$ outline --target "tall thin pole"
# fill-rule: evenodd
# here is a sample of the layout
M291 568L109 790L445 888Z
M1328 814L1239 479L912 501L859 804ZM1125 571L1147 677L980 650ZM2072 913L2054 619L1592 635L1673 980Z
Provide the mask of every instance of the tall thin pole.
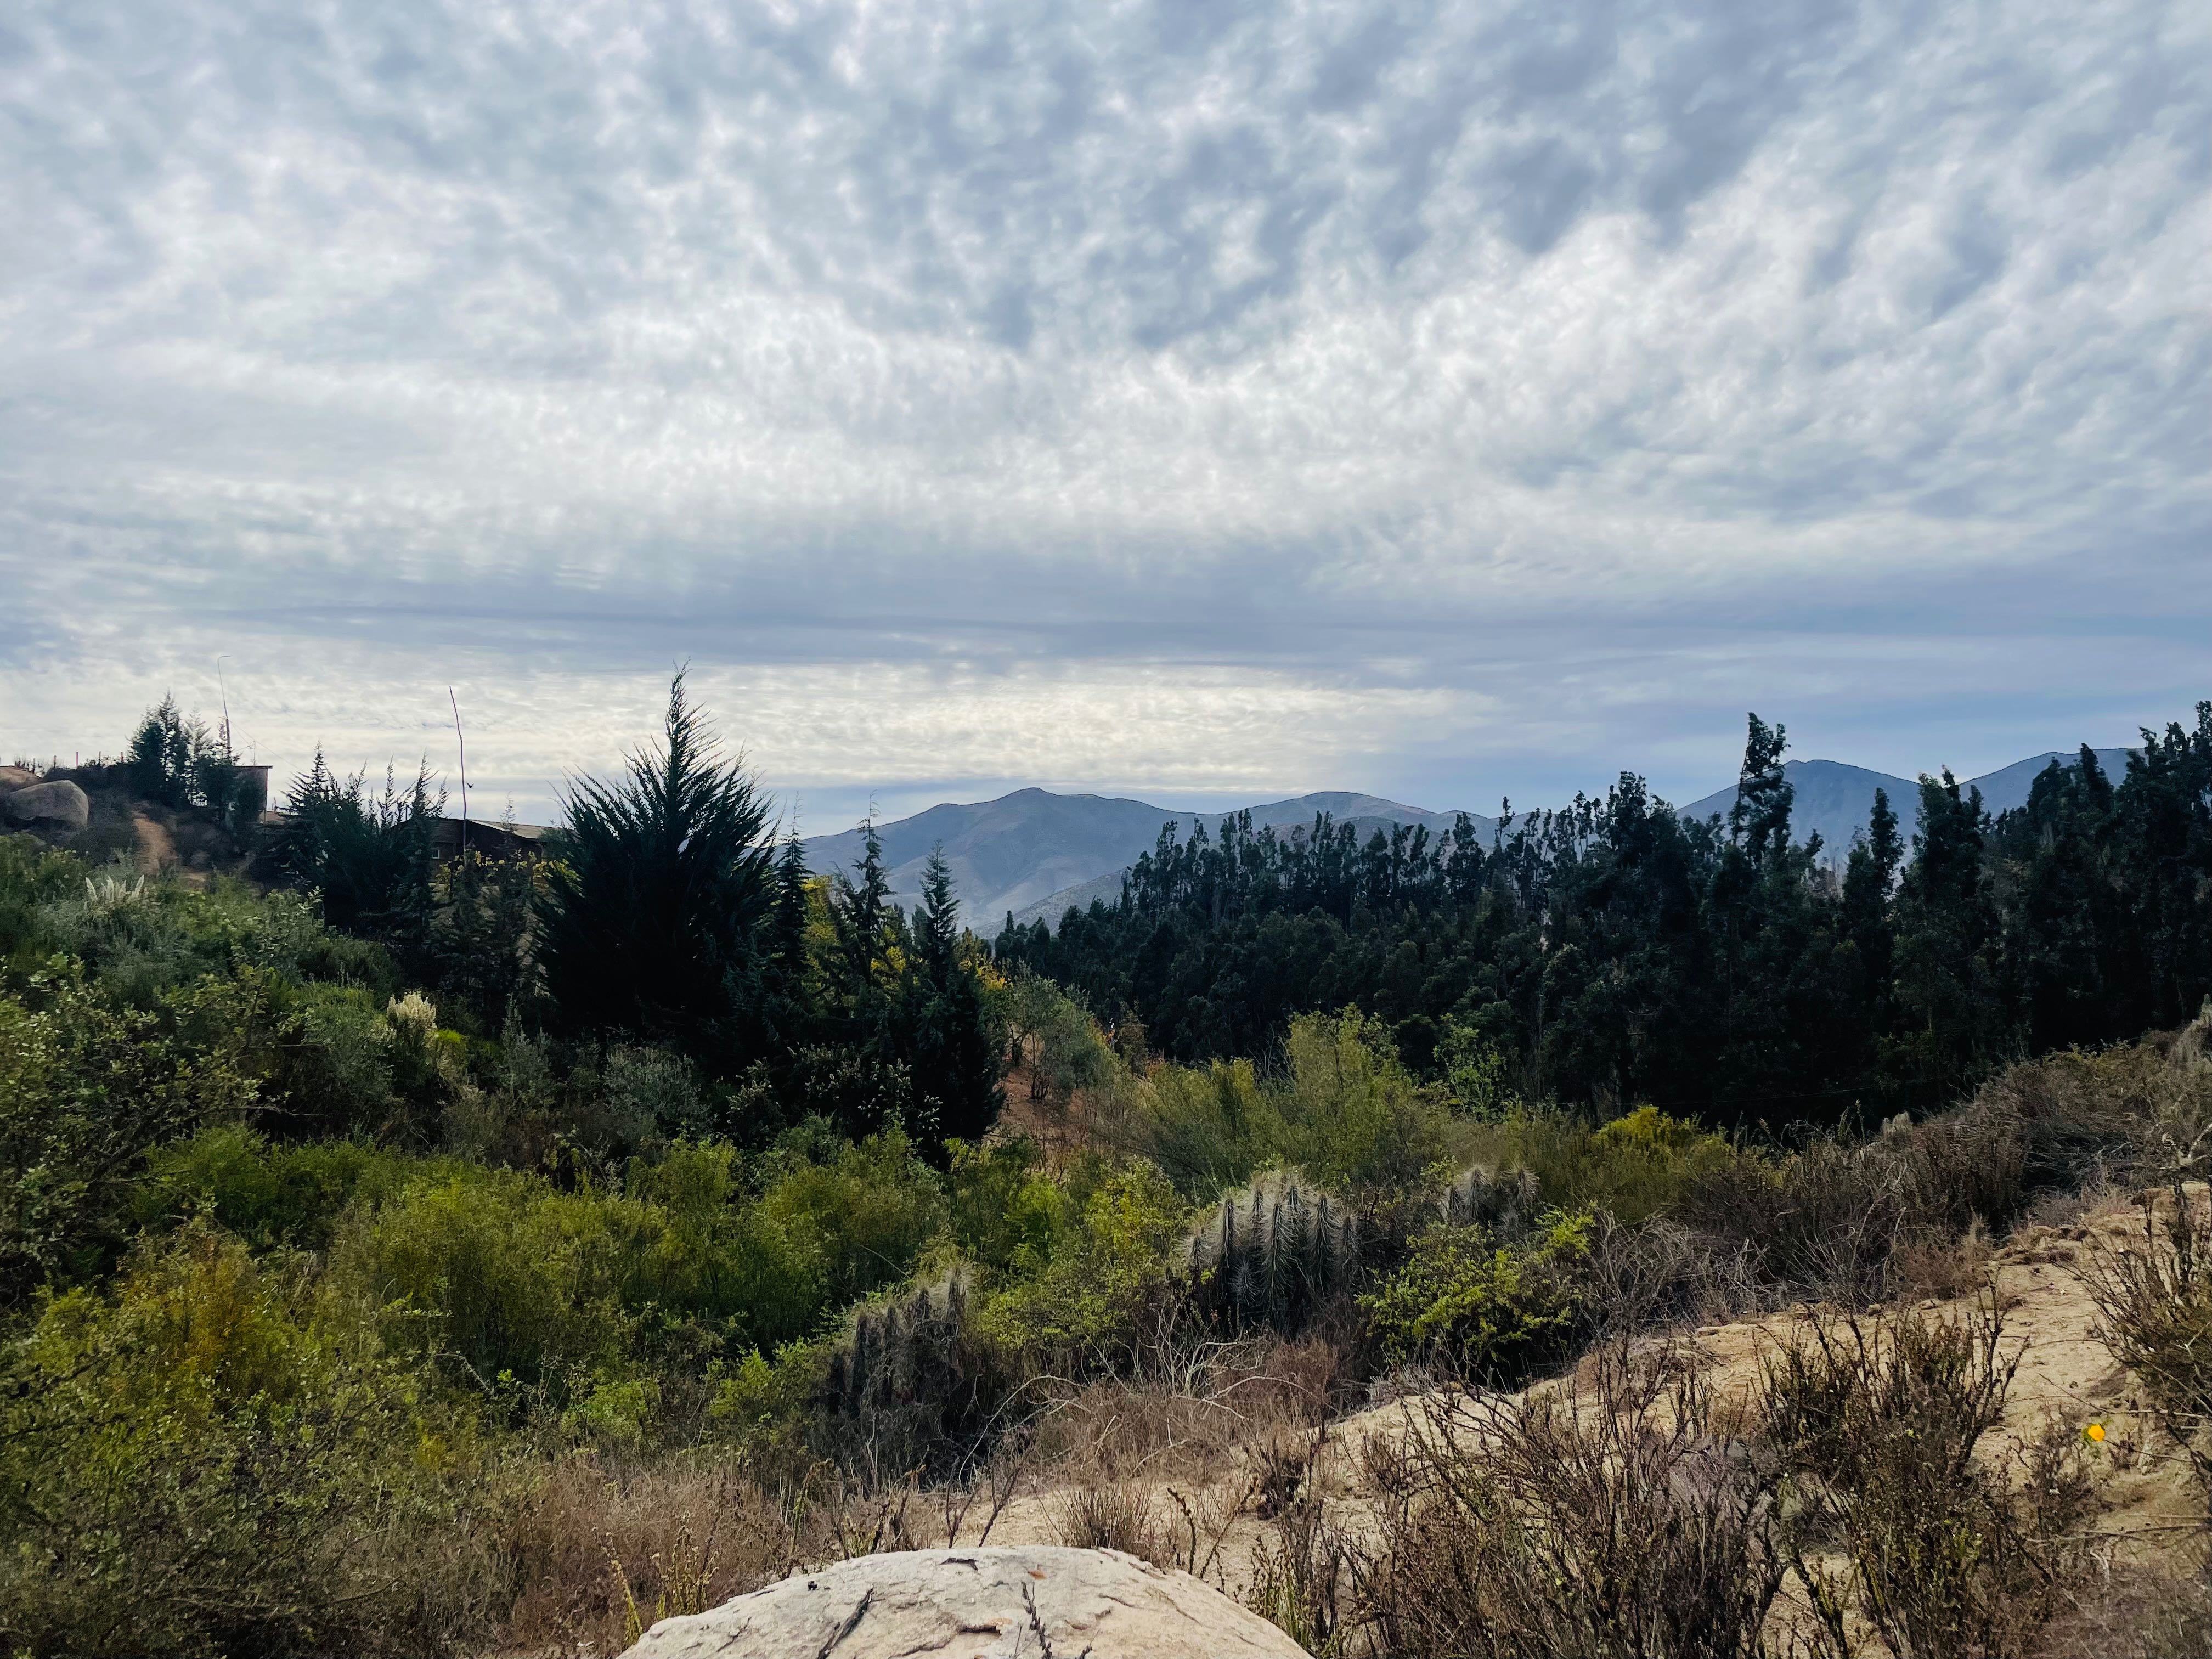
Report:
M216 660L222 714L222 741L225 762L234 759L231 724L228 711L227 693L222 667L224 653L219 653Z
M465 749L457 700L453 687L449 684L449 699L454 716L462 788L462 826L460 835L460 854L465 859L469 813L468 787L465 770Z

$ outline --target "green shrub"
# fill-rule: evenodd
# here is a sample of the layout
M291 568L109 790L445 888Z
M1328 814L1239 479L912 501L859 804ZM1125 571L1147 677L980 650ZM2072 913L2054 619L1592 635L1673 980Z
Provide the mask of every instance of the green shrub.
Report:
M842 1239L827 1238L805 1212L748 1200L738 1188L734 1154L727 1146L680 1145L658 1164L634 1170L627 1194L590 1186L564 1192L538 1176L438 1163L394 1196L356 1206L340 1225L333 1271L388 1311L394 1339L439 1355L461 1381L491 1388L504 1376L561 1396L631 1376L634 1361L653 1341L713 1355L793 1340L816 1327L830 1304L831 1261L841 1259L850 1278L856 1238L875 1248L886 1244L880 1213L863 1206ZM900 1272L913 1260L902 1248L890 1258Z
M1164 1176L1147 1164L1134 1163L1091 1174L1071 1184L1081 1195L1079 1218L1042 1271L990 1299L981 1318L986 1334L1035 1364L1109 1367L1133 1351L1148 1311L1158 1316L1167 1305L1163 1297L1186 1224L1187 1209Z
M937 1176L920 1158L902 1131L895 1126L880 1134L842 1147L825 1162L791 1164L763 1194L760 1208L771 1222L817 1242L823 1266L824 1292L830 1305L842 1308L907 1277L925 1247L945 1225L945 1199Z
M149 1015L120 1010L72 963L63 962L31 980L26 1000L0 995L0 1299L17 1298L38 1284L94 1272L118 1247L131 1189L149 1149L243 1109L253 1097L252 1085L216 1062L179 1050Z
M386 1200L431 1165L418 1157L349 1139L276 1146L244 1124L217 1126L153 1152L149 1158L147 1179L134 1197L133 1210L142 1225L161 1225L204 1213L258 1250L282 1246L322 1250L333 1237L339 1215L357 1193L373 1202Z
M0 836L0 966L5 966L10 978L20 982L57 951L59 943L45 930L44 908L76 891L88 873L82 862L70 854L47 849L33 837L12 834Z
M1075 1218L1064 1189L1038 1171L1037 1152L1029 1141L1018 1139L980 1146L953 1141L947 1180L950 1225L955 1243L967 1258L987 1270L1018 1278L1033 1274L1047 1265Z
M335 1274L389 1310L388 1328L401 1344L435 1352L467 1381L487 1387L506 1375L525 1384L556 1382L572 1368L620 1362L635 1333L620 1296L627 1272L645 1253L646 1206L608 1199L596 1192L562 1193L532 1176L455 1168L442 1176L412 1184L390 1202L349 1216L333 1252Z
M380 1348L372 1322L330 1295L297 1262L258 1267L240 1245L198 1224L132 1260L112 1297L76 1290L51 1302L29 1334L7 1349L0 1419L0 1641L25 1656L434 1653L471 1639L475 1612L453 1522L471 1485L472 1431Z
M1503 1245L1487 1228L1435 1226L1417 1237L1407 1262L1359 1299L1378 1346L1395 1362L1437 1360L1457 1365L1480 1378L1519 1376L1566 1356L1583 1330L1587 1315L1585 1273L1595 1222L1590 1211L1548 1214L1522 1243Z
M1136 1091L1135 1148L1164 1172L1185 1197L1201 1203L1246 1182L1270 1158L1280 1156L1286 1137L1281 1114L1248 1060L1216 1061L1200 1068L1163 1064L1153 1070Z
M1406 1191L1423 1185L1432 1168L1449 1157L1449 1115L1397 1061L1382 1024L1350 1009L1337 1016L1308 1015L1292 1020L1286 1041L1289 1076L1277 1094L1285 1130L1281 1151L1284 1161L1360 1203L1372 1195Z

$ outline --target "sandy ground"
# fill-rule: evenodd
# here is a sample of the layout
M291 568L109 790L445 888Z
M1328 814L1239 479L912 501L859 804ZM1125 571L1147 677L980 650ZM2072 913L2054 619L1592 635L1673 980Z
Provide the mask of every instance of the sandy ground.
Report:
M2141 1234L2141 1210L2118 1202L2073 1225L2023 1227L1990 1260L1988 1276L2004 1317L2003 1344L2021 1358L1999 1429L1984 1443L1983 1455L2004 1464L2054 1420L2069 1435L2100 1423L2106 1438L2092 1454L2103 1511L2094 1526L2097 1555L2110 1571L2178 1554L2195 1534L2196 1500L2178 1460L2158 1449L2148 1423L2136 1413L2131 1380L2094 1334L2094 1310L2078 1268L2093 1234L2121 1245ZM1244 1473L1216 1463L1214 1480L1201 1479L1195 1469L1140 1470L1121 1481L1121 1490L1140 1492L1151 1522L1186 1540L1195 1519L1207 1578L1240 1596L1252 1580L1255 1553L1273 1540L1274 1528L1249 1501ZM1339 1524L1368 1531L1373 1498L1360 1474L1363 1445L1376 1436L1401 1437L1422 1401L1418 1395L1340 1419L1331 1425L1313 1480ZM1698 1330L1674 1340L1694 1357L1717 1401L1747 1399L1756 1389L1762 1362L1811 1312L1802 1308ZM990 1527L993 1543L1062 1543L1078 1487L1034 1485L1014 1498ZM1972 1296L1917 1304L1931 1316L1964 1316L1974 1307ZM958 1531L958 1542L977 1542L983 1518L979 1509ZM1560 1377L1534 1386L1555 1390L1570 1384Z

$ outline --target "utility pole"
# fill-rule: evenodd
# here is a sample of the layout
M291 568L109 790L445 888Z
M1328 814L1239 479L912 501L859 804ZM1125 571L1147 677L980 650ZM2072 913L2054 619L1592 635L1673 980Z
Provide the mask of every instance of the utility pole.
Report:
M453 687L449 684L449 699L454 716L462 791L462 816L460 839L460 854L465 861L467 849L467 831L469 821L468 785L465 770L465 747L457 700Z

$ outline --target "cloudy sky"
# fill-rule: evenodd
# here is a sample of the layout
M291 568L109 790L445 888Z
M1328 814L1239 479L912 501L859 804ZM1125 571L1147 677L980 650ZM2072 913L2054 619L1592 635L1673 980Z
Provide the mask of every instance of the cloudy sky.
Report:
M1632 765L1686 799L1732 775L1747 708L1789 722L1797 750L1885 768L1982 769L2054 744L2117 742L2212 695L2212 17L2202 1L1703 4L744 0L14 1L0 25L0 748L34 756L110 748L164 689L211 713L219 656L240 738L284 769L322 743L347 764L450 758L449 683L466 718L477 809L541 817L563 771L603 768L647 725L675 661L811 829L1031 781L1194 805L1347 787L1440 807L1552 800Z

